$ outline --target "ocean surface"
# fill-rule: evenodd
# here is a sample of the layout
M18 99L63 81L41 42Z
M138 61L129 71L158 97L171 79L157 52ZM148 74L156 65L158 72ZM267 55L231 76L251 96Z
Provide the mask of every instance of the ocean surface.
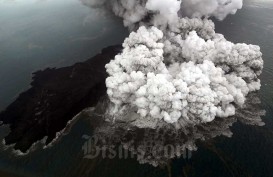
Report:
M93 135L89 120L83 118L79 120L72 126L68 134L64 136L52 147L45 149L38 143L35 150L23 156L9 148L0 146L0 176L39 177L115 177L132 177L136 176L155 177L165 176L184 177L268 177L273 177L273 121L272 117L273 113L273 1L269 0L262 1L246 1L243 9L221 22L216 21L216 31L225 35L226 38L234 42L241 42L259 45L262 49L265 66L261 77L262 87L259 93L262 107L267 111L263 119L265 126L252 126L237 122L231 127L232 137L221 136L211 140L197 143L198 150L191 152L190 158L182 158L170 160L167 167L156 167L146 164L139 164L137 160L133 158L125 159L121 158L105 159L99 157L95 159L85 159L83 149L86 139L83 135ZM77 0L17 0L0 0L0 77L1 81L0 88L0 109L4 109L22 91L27 89L31 80L31 72L48 67L58 67L67 66L79 61L83 61L99 52L103 47L121 43L128 34L127 30L122 26L122 21L90 9L84 6ZM0 139L8 133L8 127L0 128Z
M77 0L0 0L0 82L0 110L2 110L16 98L20 92L26 90L29 86L33 72L40 69L44 69L48 67L59 67L68 66L80 61L84 61L99 52L105 47L111 45L120 44L128 34L128 31L123 27L120 19L115 18L102 14L83 5Z

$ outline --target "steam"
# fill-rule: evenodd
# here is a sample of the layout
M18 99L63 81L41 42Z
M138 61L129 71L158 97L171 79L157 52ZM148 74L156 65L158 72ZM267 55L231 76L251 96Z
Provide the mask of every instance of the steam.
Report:
M106 67L109 76L106 81L108 96L114 105L111 112L116 118L126 111L136 112L139 117L134 123L137 127L156 127L162 122L173 124L180 128L190 125L211 122L217 117L225 118L236 114L236 109L244 106L247 95L260 89L261 84L258 78L261 73L263 66L262 54L258 46L243 44L235 44L226 40L223 35L215 33L214 24L208 17L213 16L222 21L229 14L235 14L237 10L242 8L242 0L185 0L181 1L173 0L110 0L106 1L96 0L82 0L84 4L94 7L99 7L109 9L116 15L123 18L124 24L132 31L129 37L124 41L122 53L116 56Z

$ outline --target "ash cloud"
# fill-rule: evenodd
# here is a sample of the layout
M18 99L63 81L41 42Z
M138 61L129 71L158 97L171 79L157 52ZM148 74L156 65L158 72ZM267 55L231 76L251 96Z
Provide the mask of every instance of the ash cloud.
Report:
M218 19L222 20L229 14L235 14L238 10L242 8L243 4L243 0L80 0L83 4L88 6L92 8L104 8L111 12L115 15L121 17L124 21L124 25L128 27L133 26L139 23L143 24L143 22L147 23L147 17L153 16L152 20L157 18L164 22L166 18L172 21L175 16L185 17L186 16L191 18L196 17L206 17L213 16Z
M223 35L214 32L214 23L208 18L212 16L222 20L229 14L235 14L237 10L242 8L242 0L185 0L181 1L173 0L111 0L107 1L89 0L81 0L86 5L109 10L124 20L124 25L132 31L129 37L124 41L122 53L116 56L106 67L109 76L106 81L108 95L113 105L110 112L117 117L123 114L126 109L136 112L139 117L134 124L139 127L155 127L162 122L173 124L179 128L194 124L211 122L217 117L227 118L236 114L236 109L243 107L248 94L259 90L261 86L259 78L263 68L263 61L259 46L243 44L235 44L225 39Z
M220 20L222 20L229 14L235 14L238 10L242 8L243 4L243 0L183 0L183 2L181 6L181 14L192 17L200 17L213 16Z

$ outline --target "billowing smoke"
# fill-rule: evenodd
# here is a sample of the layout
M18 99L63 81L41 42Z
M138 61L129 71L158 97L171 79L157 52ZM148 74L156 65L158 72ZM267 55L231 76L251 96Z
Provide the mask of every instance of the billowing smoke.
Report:
M228 14L234 14L238 11L237 10L242 8L243 4L243 0L183 0L183 2L181 8L181 13L188 16L192 17L196 17L213 16L219 19L219 20L223 20Z
M172 18L176 18L178 14L182 17L205 17L213 16L221 20L222 20L229 14L236 14L237 10L242 8L243 0L180 0L79 0L84 4L93 8L99 7L100 8L105 8L109 11L113 12L117 16L123 18L125 26L131 27L140 23L152 23L154 26L153 20L157 20L166 23L165 19L171 20L175 20Z
M124 19L124 25L133 31L123 44L124 49L121 54L117 55L106 67L109 76L106 81L108 95L114 106L111 112L118 117L127 109L137 113L139 118L135 126L142 127L155 127L162 121L174 124L179 127L184 127L191 124L199 124L213 121L217 117L227 117L235 115L237 108L243 107L248 94L260 89L260 81L258 77L261 73L263 66L262 54L258 46L243 44L235 44L226 40L223 35L215 33L214 24L208 17L213 16L222 20L229 14L233 14L242 7L242 0L185 0L181 1L173 0L110 0L106 1L96 0L82 0L84 4L94 7L102 7L110 10L116 15Z

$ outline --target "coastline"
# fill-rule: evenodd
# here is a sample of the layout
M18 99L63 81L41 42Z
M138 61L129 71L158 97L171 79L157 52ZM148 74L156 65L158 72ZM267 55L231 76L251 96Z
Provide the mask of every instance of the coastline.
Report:
M121 46L118 45L105 48L97 55L84 62L74 64L72 66L55 69L56 68L48 68L44 70L33 73L33 80L30 89L20 94L19 97L2 112L0 114L0 120L4 123L1 125L9 124L11 131L5 138L6 145L15 144L14 149L25 153L32 145L34 143L41 140L46 136L48 137L45 143L46 146L51 143L56 137L56 133L64 129L69 121L81 111L87 107L91 107L96 105L101 96L105 95L106 91L105 81L107 74L104 67L117 54L121 51Z

